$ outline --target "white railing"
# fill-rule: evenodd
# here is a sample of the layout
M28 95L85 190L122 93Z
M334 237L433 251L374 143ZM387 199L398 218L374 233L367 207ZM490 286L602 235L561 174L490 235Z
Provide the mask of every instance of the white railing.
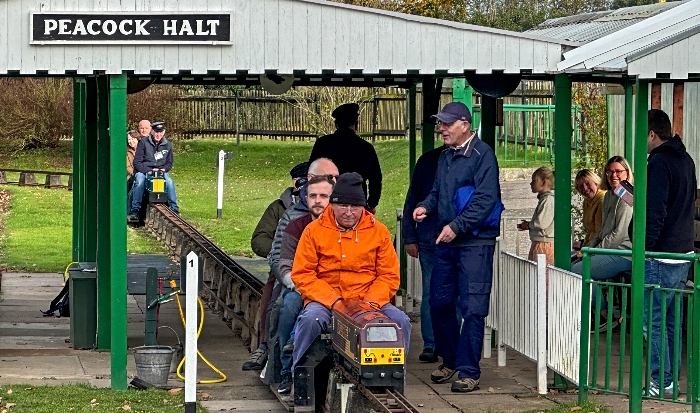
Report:
M580 344L582 280L581 276L555 267L549 266L549 295L548 300L549 306L547 334L548 362L549 367L575 384L578 384L580 361Z

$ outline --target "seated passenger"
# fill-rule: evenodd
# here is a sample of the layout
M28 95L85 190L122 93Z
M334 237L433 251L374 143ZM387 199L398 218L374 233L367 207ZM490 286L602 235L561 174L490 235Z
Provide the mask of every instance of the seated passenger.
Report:
M146 175L152 175L156 170L164 174L169 208L175 212L179 212L174 184L168 172L172 169L173 163L172 143L165 138L165 122L156 122L151 124L152 132L149 136L142 138L138 143L134 159L135 179L132 190L132 200L129 221L137 221L146 184Z
M335 182L332 177L325 175L311 177L307 185L306 197L309 213L291 221L286 227L283 235L279 261L280 274L285 288L280 295L282 303L279 313L277 335L280 346L284 346L290 339L297 317L303 306L303 301L291 279L291 273L296 251L301 235L308 224L319 218L328 205ZM281 373L282 379L278 388L278 393L285 394L291 392L292 382L292 355L283 351L280 358L282 368Z
M604 170L606 179L602 183L601 188L607 191L603 199L602 223L598 231L588 246L597 248L631 250L632 245L628 233L628 227L632 217L632 207L626 203L614 193L613 189L619 185L622 180L626 180L633 184L633 178L629 164L623 156L613 156L606 164ZM615 277L619 272L631 270L631 261L629 257L605 255L593 255L591 259L591 279L601 281ZM600 329L607 328L608 303L603 299L600 316L601 318ZM582 262L578 261L572 265L571 272L582 274ZM595 287L592 291L592 302L595 303L596 290ZM617 325L617 320L612 320L613 328Z
M582 222L586 233L585 238L574 247L579 250L582 247L589 246L601 225L602 221L602 202L606 191L600 188L601 179L593 169L583 169L577 173L575 180L575 189L584 197Z
M366 302L396 322L403 332L405 354L408 353L411 328L409 317L389 302L400 286L399 261L394 248L389 230L365 209L366 201L362 185L363 180L359 174L352 172L340 175L330 199L331 205L319 218L308 225L301 236L295 255L291 277L294 284L304 300L305 306L297 322L293 358L294 368L298 364L312 343L331 322L331 309L341 301L354 299Z

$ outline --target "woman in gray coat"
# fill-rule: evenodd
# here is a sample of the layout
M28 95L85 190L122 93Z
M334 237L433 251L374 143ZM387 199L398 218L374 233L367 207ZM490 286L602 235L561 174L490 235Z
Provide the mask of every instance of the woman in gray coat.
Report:
M623 179L633 184L633 178L629 163L622 156L614 156L606 163L604 171L605 178L601 184L601 189L608 190L603 199L602 210L602 223L596 234L588 246L596 248L609 249L631 250L632 245L628 235L628 227L632 217L632 208L613 192ZM631 260L627 257L603 255L593 255L591 259L591 279L600 281L614 278L618 273L631 270ZM607 303L604 299L601 306L601 329L603 329L607 320ZM572 265L571 272L581 274L583 264L579 261ZM592 295L593 302L595 303L595 288Z

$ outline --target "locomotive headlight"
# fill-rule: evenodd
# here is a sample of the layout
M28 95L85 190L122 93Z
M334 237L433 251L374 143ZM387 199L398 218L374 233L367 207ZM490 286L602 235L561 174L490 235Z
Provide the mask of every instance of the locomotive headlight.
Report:
M366 342L393 342L397 341L398 337L397 331L395 327L391 326L368 326L366 330Z

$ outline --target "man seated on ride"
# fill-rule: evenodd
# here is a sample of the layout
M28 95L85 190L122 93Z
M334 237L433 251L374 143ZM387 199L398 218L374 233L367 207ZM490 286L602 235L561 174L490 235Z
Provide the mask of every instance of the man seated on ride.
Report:
M156 122L151 124L152 130L152 134L141 139L138 143L134 159L135 179L132 190L132 198L131 209L129 217L129 221L139 221L138 217L145 188L147 174L152 176L155 171L162 173L164 177L168 199L168 207L175 212L179 212L174 184L168 173L171 169L173 165L172 143L165 138L165 122Z
M340 175L331 196L330 205L319 218L308 225L302 234L296 250L291 277L305 304L297 322L293 358L294 368L301 361L304 354L314 341L331 322L331 309L344 300L358 300L366 302L396 322L403 332L405 354L409 349L411 326L408 316L389 302L400 286L399 261L393 246L390 231L365 209L366 201L362 185L363 180L359 174L353 172Z

